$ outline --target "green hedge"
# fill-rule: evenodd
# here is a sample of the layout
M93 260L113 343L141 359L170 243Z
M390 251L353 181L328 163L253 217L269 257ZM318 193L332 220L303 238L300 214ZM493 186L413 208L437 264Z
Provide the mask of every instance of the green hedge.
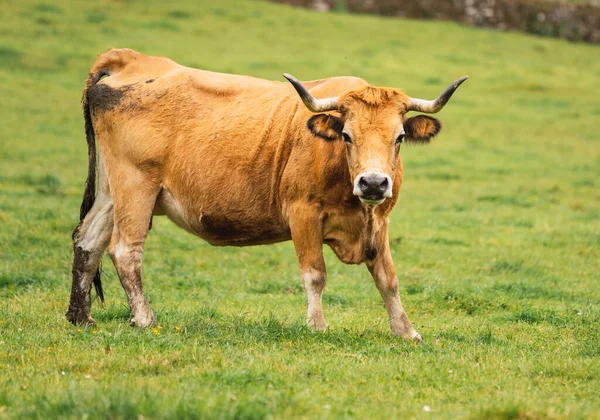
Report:
M351 12L424 19L438 19L451 20L476 26L488 27L504 30L516 30L544 36L557 37L579 42L600 43L600 6L596 3L571 3L562 1L540 0L413 0L409 1L399 0L271 0L276 2L311 8L323 11L336 10Z

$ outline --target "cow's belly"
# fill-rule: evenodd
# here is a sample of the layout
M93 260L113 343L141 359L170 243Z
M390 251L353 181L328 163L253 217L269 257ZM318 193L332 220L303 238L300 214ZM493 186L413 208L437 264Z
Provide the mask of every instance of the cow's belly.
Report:
M246 246L266 244L291 240L289 226L278 217L270 215L266 212L243 211L237 210L230 211L214 203L209 203L205 206L194 206L187 204L182 200L178 200L168 189L163 188L157 199L154 215L166 215L169 219L182 228L216 246Z

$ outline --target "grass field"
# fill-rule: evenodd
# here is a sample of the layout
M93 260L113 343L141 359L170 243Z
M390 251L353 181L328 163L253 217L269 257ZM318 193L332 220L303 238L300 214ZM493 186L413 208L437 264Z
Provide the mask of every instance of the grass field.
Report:
M596 47L515 34L478 30L449 23L396 20L338 14L321 14L254 1L182 2L176 5L162 1L100 2L24 0L0 3L0 413L0 417L221 418L339 418L379 418L398 416L413 418L600 418L600 101L600 50ZM97 53L112 47L128 47L153 55L165 55L185 65L280 80L282 71L307 79L346 74L362 76L374 84L401 87L414 96L433 97L459 75L471 75L439 117L446 126L431 146L403 148L405 179L400 200L392 216L390 234L404 305L425 343L406 343L391 335L382 303L365 267L343 265L326 250L329 278L323 301L330 331L314 334L304 327L305 302L292 243L250 248L214 248L156 217L144 256L145 289L162 324L147 331L129 328L127 301L109 259L104 260L106 305L92 304L95 329L73 327L64 319L70 290L71 232L77 222L87 163L79 92Z

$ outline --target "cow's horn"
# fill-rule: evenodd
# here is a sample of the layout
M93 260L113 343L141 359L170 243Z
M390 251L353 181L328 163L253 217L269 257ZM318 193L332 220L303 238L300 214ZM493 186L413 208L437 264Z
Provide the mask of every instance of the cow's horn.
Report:
M440 111L446 104L449 100L455 91L468 77L466 75L456 80L454 83L453 83L439 96L434 100L426 100L415 98L410 98L408 105L408 111L417 111L427 113L436 113Z
M302 83L292 75L284 73L283 76L293 85L306 107L313 112L322 112L336 110L338 109L338 97L332 97L320 99L317 99L313 97Z

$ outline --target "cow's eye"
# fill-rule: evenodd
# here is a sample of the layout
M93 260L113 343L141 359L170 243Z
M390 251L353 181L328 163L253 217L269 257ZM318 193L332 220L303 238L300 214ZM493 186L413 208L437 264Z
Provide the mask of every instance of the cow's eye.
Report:
M342 134L343 140L347 143L351 144L352 142L352 141L350 137L347 133L343 132Z
M399 144L403 143L405 136L405 134L400 134L397 138L395 143L398 145Z

